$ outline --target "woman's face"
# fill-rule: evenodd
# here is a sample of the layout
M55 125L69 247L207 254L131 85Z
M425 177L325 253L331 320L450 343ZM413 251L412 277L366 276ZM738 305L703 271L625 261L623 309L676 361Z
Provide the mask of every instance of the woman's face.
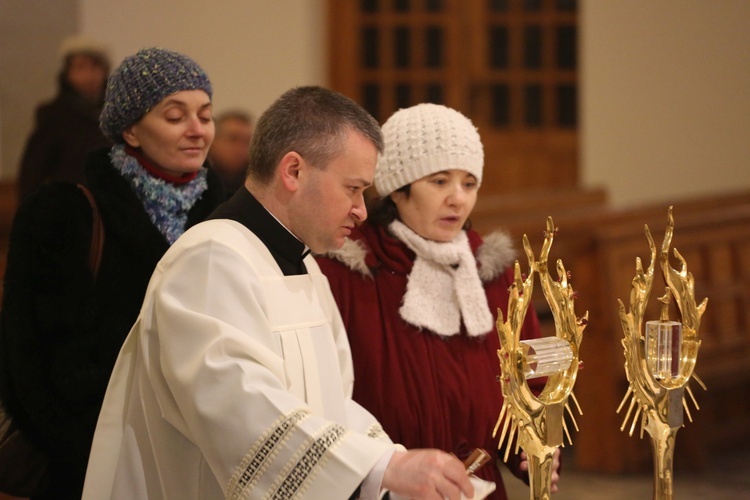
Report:
M212 105L208 94L201 90L185 90L168 96L150 109L140 120L123 131L123 138L131 147L140 148L143 154L153 162L155 167L170 175L178 176L196 171L203 165L214 137L215 130L212 114Z
M81 54L76 54L69 57L67 62L66 77L69 84L80 94L86 98L93 101L100 98L104 91L104 85L107 78L107 68L100 62L93 57Z
M426 239L442 242L451 241L462 229L476 202L478 187L477 179L471 174L463 170L451 169L424 177L412 183L409 194L397 191L390 195L398 210L400 220L414 232Z

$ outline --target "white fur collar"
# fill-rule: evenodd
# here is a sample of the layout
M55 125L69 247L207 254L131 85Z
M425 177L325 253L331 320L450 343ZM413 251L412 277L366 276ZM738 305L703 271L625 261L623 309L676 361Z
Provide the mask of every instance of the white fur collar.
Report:
M477 251L476 258L480 265L479 272L480 279L484 282L491 281L503 273L504 269L513 264L516 254L509 235L502 231L496 231L483 238L483 243ZM326 253L325 256L338 260L351 269L360 273L364 276L372 277L371 271L366 264L365 260L368 250L364 242L351 240L347 238L343 246L339 249Z
M479 272L480 279L484 282L488 282L493 280L503 273L506 267L513 265L517 255L512 243L510 236L504 231L494 231L483 238L483 243L478 249L476 257L480 265Z
M352 270L361 273L363 276L372 277L372 274L365 261L368 250L363 241L357 241L346 238L341 248L327 252L324 256L340 261Z

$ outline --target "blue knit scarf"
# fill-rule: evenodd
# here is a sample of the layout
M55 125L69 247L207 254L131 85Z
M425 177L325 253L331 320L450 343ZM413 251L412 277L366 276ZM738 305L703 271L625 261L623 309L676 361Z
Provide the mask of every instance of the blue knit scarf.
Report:
M177 185L151 175L136 159L125 152L123 145L116 145L111 148L110 157L113 165L131 185L136 195L142 203L146 212L153 223L171 244L184 232L189 211L207 188L206 169L201 167L194 179L185 184Z

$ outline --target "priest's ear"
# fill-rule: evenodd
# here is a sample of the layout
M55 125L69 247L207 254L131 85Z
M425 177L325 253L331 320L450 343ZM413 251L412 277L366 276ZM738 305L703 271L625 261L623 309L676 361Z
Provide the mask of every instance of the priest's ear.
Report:
M283 156L279 163L279 173L281 181L285 188L291 192L296 192L299 188L301 179L303 175L303 171L305 167L305 160L297 153L293 151L290 151Z

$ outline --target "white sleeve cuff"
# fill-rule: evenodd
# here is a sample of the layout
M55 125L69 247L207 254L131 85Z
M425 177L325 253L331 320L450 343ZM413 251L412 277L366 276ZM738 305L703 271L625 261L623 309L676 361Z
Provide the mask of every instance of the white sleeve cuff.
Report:
M397 451L406 451L403 446L397 444L381 456L365 478L362 483L360 493L360 500L377 500L387 491L382 489L382 482L385 471L393 455Z

